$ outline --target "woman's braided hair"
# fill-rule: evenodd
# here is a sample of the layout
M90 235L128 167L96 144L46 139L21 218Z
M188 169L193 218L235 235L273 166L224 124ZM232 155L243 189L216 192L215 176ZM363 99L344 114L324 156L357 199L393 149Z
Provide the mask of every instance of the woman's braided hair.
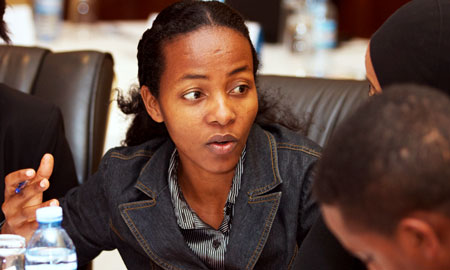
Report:
M135 87L129 92L129 98L125 98L123 94L119 93L118 100L118 104L121 110L126 114L134 114L135 116L130 127L127 132L124 144L130 146L140 144L151 139L169 135L164 124L155 122L148 114L140 94L140 87L147 86L153 96L158 98L159 92L160 80L165 67L163 51L163 47L165 43L180 35L189 33L205 26L223 26L234 30L242 34L248 41L251 47L253 59L253 68L255 79L259 63L256 52L250 40L249 33L242 16L230 7L222 3L214 1L182 1L176 3L161 11L153 23L152 27L145 31L138 45L138 70L139 88Z

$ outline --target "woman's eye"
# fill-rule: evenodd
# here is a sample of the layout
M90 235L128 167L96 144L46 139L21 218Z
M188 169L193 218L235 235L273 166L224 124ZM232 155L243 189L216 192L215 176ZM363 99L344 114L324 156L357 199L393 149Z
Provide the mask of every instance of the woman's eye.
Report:
M187 93L183 95L183 99L184 98L188 100L194 100L198 99L202 96L201 92L197 91L193 91L188 93Z
M232 89L231 93L236 94L242 94L246 92L249 88L249 86L245 85L240 85Z

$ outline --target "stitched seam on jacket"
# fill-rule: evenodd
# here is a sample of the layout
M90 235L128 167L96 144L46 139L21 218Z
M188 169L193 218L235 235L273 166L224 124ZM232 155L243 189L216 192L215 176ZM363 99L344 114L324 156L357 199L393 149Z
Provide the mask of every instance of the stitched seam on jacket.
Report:
M287 149L299 151L312 155L316 157L320 157L321 155L321 153L310 148L303 146L293 144L285 143L278 143L278 147L277 148L283 149Z
M130 206L124 206L123 208L128 211L129 210L133 210L145 208L149 207L153 207L156 203L155 204L155 200L151 200L151 201L144 203L146 204L138 207L132 207L132 205L137 204L142 204L142 202L136 202L130 203Z
M297 151L303 152L307 154L311 155L315 157L319 158L322 156L319 154L316 153L318 152L310 152L304 149L300 149L289 147L277 147L280 149L287 149Z
M124 160L128 160L132 159L136 157L151 157L153 153L149 151L144 150L140 150L130 155L125 155L118 152L112 152L111 155L112 158L116 158Z
M278 181L276 181L277 179L275 170L274 165L273 151L271 139L270 135L268 132L264 131L264 133L267 137L269 142L271 158L271 162L272 170L274 178L273 182L265 186L248 192L248 193L252 199L252 194L260 192L266 189L270 186L272 186Z
M146 191L148 191L146 192L152 195L150 196L154 199L156 199L155 193L149 188L140 181L139 182L138 180L136 185L145 190Z
M254 204L264 202L269 202L275 200L277 195L277 193L273 193L268 195L255 197L256 198L251 198L251 200L247 203L251 204ZM275 199L274 198L275 196Z
M142 206L144 207L127 208L125 211L126 216L127 214L127 222L130 221L132 225L137 237L139 242L143 245L145 250L147 254L150 253L149 255L152 255L156 260L154 261L156 261L168 268L182 270L178 268L169 264L160 258L155 254L152 251L148 245L147 241L145 240L130 217L128 213L128 210L132 210L144 208L149 207L147 206Z
M260 236L257 247L250 258L250 259L246 267L246 269L252 269L256 263L256 260L257 254L260 254L262 250L262 242L265 235L270 231L268 222L271 218L276 210L278 204L274 203L271 210L269 215L265 222L264 231L262 235ZM267 200L270 201L275 201L279 198L276 197L271 200Z
M315 153L319 155L321 154L320 152L308 147L303 145L300 145L288 143L279 142L281 143L278 143L278 146L282 147L285 146L290 146L296 148L304 149L309 152Z
M150 156L148 161L146 163L142 168L139 173L139 176L141 176L144 171L150 163L151 159L150 160L151 156Z
M109 225L112 231L124 242L126 241L124 239L112 223L112 221L113 220L109 219Z
M298 245L296 244L295 246L294 253L288 265L288 270L291 269L292 265L292 263L293 263L296 256L297 256L298 250Z

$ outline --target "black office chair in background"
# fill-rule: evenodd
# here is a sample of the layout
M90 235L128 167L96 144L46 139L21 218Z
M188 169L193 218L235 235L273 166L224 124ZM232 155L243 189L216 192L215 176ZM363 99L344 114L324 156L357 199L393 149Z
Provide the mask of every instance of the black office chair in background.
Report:
M66 136L72 151L79 183L83 183L88 177L92 173L97 169L103 153L111 94L112 84L114 78L113 59L110 54L96 51L74 51L54 53L44 48L0 45L0 82L26 93L38 96L52 102L60 108L63 115ZM92 269L92 263L78 268L82 270Z
M54 53L45 48L2 45L0 49L0 82L26 93L38 96L52 102L60 108L63 115L66 135L74 157L78 179L80 183L84 182L90 174L96 170L102 156L104 145L113 78L114 78L113 59L110 54L96 51L74 51Z

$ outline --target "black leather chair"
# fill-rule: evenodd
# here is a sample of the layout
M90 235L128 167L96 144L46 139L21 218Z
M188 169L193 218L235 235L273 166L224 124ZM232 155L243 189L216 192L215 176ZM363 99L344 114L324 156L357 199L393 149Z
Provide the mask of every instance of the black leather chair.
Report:
M297 119L304 120L305 128L302 133L323 147L332 135L335 129L343 119L350 115L357 107L362 105L368 98L368 81L340 80L275 76L260 76L258 82L260 94L275 100L275 106L270 108L268 114L280 117L293 115ZM344 251L337 240L328 230L322 218L319 218L311 231L304 240L305 245L300 246L299 259L303 261L304 269L319 269L324 270L335 269L336 265L344 264L351 269L365 269L364 264ZM323 263L323 256L327 257L327 261Z
M108 53L93 51L75 51L54 53L45 48L12 46L4 45L0 47L0 81L23 92L41 97L56 104L61 110L64 118L66 135L73 154L79 182L84 182L90 174L96 170L102 156L104 144L112 84L114 76L112 56Z
M0 82L4 83L23 92L41 97L56 104L62 111L67 139L72 151L79 183L84 182L90 174L96 170L102 157L111 95L112 83L114 78L113 59L110 54L94 51L77 51L54 53L44 48L0 45ZM88 270L92 268L92 263L78 268L82 270Z
M322 146L324 146L339 123L359 106L367 100L369 85L367 81L346 80L337 80L313 78L292 77L268 75L263 75L258 78L258 88L260 95L264 95L271 99L276 99L274 108L273 106L271 114L279 114L279 117L286 115L282 112L272 111L275 110L285 110L298 119L302 120L305 127L304 134L309 138Z

